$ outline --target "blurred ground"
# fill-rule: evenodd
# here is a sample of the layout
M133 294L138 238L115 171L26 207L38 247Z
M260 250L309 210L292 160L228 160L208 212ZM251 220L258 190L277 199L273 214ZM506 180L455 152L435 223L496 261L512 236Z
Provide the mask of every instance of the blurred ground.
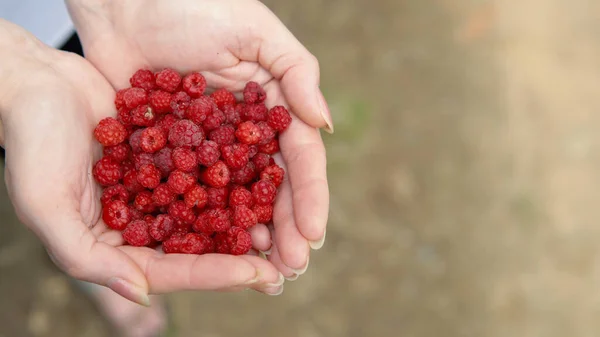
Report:
M253 294L178 294L170 297L178 336L229 337L335 337L339 336L468 337L531 337L598 336L600 324L596 319L600 311L600 250L597 246L600 192L600 140L599 125L600 87L600 4L591 1L525 0L517 2L470 0L318 0L294 1L268 0L268 4L321 61L322 83L334 115L336 135L327 137L332 203L327 241L323 249L314 253L308 273L295 282L287 282L284 295L274 298ZM0 337L59 336L112 336L92 305L51 266L34 237L19 226L2 190L0 238Z

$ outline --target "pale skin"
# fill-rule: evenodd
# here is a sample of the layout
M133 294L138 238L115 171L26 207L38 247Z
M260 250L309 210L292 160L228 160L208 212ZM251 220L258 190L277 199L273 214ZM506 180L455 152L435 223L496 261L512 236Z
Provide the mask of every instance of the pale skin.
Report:
M318 250L323 244L329 204L325 164L325 152L318 128L332 129L331 116L318 88L319 72L316 60L265 6L255 1L130 0L126 1L74 0L67 3L83 43L87 59L54 50L40 43L18 27L0 20L0 75L4 79L0 93L0 116L2 120L2 143L7 153L6 184L20 219L40 238L59 267L75 278L107 286L126 298L141 304L148 304L148 294L159 294L185 290L233 291L248 288L271 294L279 294L283 289L283 277L294 278L306 270L311 247ZM269 96L267 105L281 104L289 107L294 115L292 126L280 137L282 153L278 160L288 173L277 200L274 215L274 230L261 225L253 231L253 243L256 250L271 251L266 260L250 255L236 257L211 254L202 256L165 255L153 249L124 246L119 233L107 229L100 219L99 188L90 175L92 165L99 158L101 149L92 137L93 126L101 119L116 114L112 104L115 90L128 86L129 75L138 68L158 69L168 65L182 71L201 69L211 88L225 87L239 94L246 81L253 80L264 85Z

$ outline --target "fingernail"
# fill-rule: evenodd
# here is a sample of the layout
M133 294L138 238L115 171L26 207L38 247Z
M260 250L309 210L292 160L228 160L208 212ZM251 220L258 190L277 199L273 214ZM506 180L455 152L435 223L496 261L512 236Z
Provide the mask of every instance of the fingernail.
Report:
M319 89L318 92L318 97L317 97L319 104L320 113L323 119L325 120L326 124L325 131L331 134L335 133L334 132L334 129L332 119L329 108L321 91Z
M278 280L274 283L267 283L266 282L265 287L277 287L283 285L285 281L285 279L282 273L279 273L279 275Z
M264 293L268 295L274 296L278 296L282 294L285 286L281 285L277 287L264 289L263 292Z
M115 278L110 279L107 283L107 287L123 297L141 305L148 307L150 306L150 299L146 291L130 282L120 278Z
M257 283L261 281L262 273L259 269L256 269L256 272L255 277L243 283L243 285L252 285Z
M324 244L326 235L326 231L325 230L321 239L317 241L309 241L309 243L310 247L314 250L318 250L322 248Z
M296 269L290 268L292 271L298 275L301 275L305 273L308 267L309 263L309 257L307 257L307 259L306 263L304 267L300 269Z
M270 255L272 251L272 247L270 248L269 249L265 251L260 251L265 255Z
M286 280L289 281L294 281L298 279L299 275L294 273L293 275L289 277L285 277Z

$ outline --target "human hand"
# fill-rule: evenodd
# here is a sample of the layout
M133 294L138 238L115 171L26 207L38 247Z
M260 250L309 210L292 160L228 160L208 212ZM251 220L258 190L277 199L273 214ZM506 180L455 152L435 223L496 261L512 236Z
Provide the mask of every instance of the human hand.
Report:
M130 74L141 68L160 69L170 66L181 72L200 70L207 80L210 89L224 87L240 95L246 82L253 81L262 84L267 92L267 106L282 105L289 107L295 116L290 128L280 136L281 156L278 163L286 169L289 179L282 185L275 205L273 243L269 259L287 278L293 278L307 270L310 247L317 249L323 245L329 205L325 151L318 129L323 127L332 132L331 116L319 88L319 70L317 61L264 5L254 0L133 0L124 1L68 0L69 8L83 44L86 58L98 68L117 89L127 87Z
M100 73L83 58L49 48L15 25L0 20L0 102L1 131L0 140L6 151L6 166L5 177L10 197L21 221L41 239L56 264L70 275L78 279L107 286L126 298L141 304L148 304L148 293L156 294L184 290L232 290L251 288L271 294L281 292L281 287L272 283L283 284L283 279L272 264L256 256L235 256L211 254L202 256L182 255L166 255L150 248L125 246L120 232L109 230L101 219L100 188L92 177L92 166L101 157L101 147L92 137L95 125L103 118L116 115L113 106L115 91Z

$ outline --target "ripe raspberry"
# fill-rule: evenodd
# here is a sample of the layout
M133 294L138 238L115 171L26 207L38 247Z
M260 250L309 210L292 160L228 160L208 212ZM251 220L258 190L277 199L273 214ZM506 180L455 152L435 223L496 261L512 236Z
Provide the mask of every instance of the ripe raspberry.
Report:
M182 246L184 242L185 236L186 234L179 233L175 233L169 237L168 240L164 241L162 247L165 254L172 254L181 253L182 251Z
M187 207L185 203L181 200L177 200L169 205L168 210L168 214L172 217L177 220L181 220L185 225L192 224L196 220L196 216L191 208Z
M237 227L244 229L249 229L257 224L257 217L251 209L246 206L241 205L234 208L232 224Z
M154 89L155 85L155 81L154 74L149 70L145 69L141 69L136 71L130 79L130 83L132 87L143 88L141 89L150 90Z
M175 228L175 221L170 215L166 214L159 214L153 222L149 224L149 233L151 237L155 240L160 242L164 241L170 237L173 232Z
M192 188L196 182L196 180L193 176L188 173L179 170L175 170L170 174L168 178L167 183L169 187L174 193L179 194L183 194Z
M179 73L172 69L168 68L162 70L155 74L156 84L159 88L165 91L172 93L176 91L179 86L181 82L181 77Z
M205 96L202 96L198 98L191 101L186 111L185 116L188 119L192 121L197 125L201 125L204 121L215 109L215 104L210 98Z
M233 144L235 141L236 129L231 125L227 124L221 126L214 130L209 133L209 139L215 142L220 145Z
M209 219L209 215L208 210L204 212L200 213L192 226L192 228L195 232L199 233L203 233L207 235L211 235L214 234L214 229L210 226Z
M234 107L232 106L226 106L221 110L223 111L225 116L226 116L226 123L228 123L233 125L237 127L241 122L241 119L239 111Z
M190 232L191 232L192 223L187 222L183 220L176 218L175 219L175 224L174 233L179 233L186 234Z
M217 161L214 165L207 168L202 174L201 178L204 183L213 187L225 187L229 183L230 179L230 173L229 169L226 164L222 161Z
M123 142L127 136L127 132L124 125L114 118L108 117L101 120L95 128L94 131L94 136L98 141L101 144L105 146L111 146L116 145Z
M207 167L212 166L217 162L221 154L219 148L218 144L212 141L204 141L196 150L197 155L198 163Z
M143 217L143 220L149 225L155 220L154 216L153 216L149 214L148 214Z
M257 125L250 121L247 121L240 124L235 132L235 137L242 143L250 145L257 144L261 140L262 136L261 129Z
M122 108L117 110L117 120L123 124L127 126L131 125L132 121L130 110L125 107Z
M132 215L132 221L137 220L143 220L144 214L140 211L137 209L136 209L134 205L130 205L129 208L129 210Z
M123 177L123 184L127 190L131 193L137 193L145 189L144 188L138 181L137 178L137 170L133 169L126 172Z
M226 118L225 114L221 111L217 109L213 109L213 110L206 118L202 124L203 129L207 132L211 131L217 128L223 124L225 122Z
M267 224L272 220L273 212L273 206L271 205L256 205L251 208L257 217L257 222L263 224Z
M206 88L206 80L202 74L198 72L194 72L187 75L183 78L183 88L186 93L190 96L196 98L202 96Z
M155 125L155 126L160 128L168 135L169 132L173 125L179 120L181 120L179 118L172 114L168 114L160 117L157 121Z
M288 110L284 107L279 105L274 107L269 110L267 118L267 123L275 130L281 132L288 128L291 123L292 119Z
M151 213L155 211L156 207L152 199L152 192L145 190L140 192L135 196L135 197L133 205L134 205L135 209L143 213Z
M231 179L231 183L239 185L245 185L249 183L256 177L256 173L255 166L252 162L249 162L241 169L230 173Z
M227 232L227 244L232 255L243 255L249 252L252 246L252 239L250 233L244 229L237 227L231 227Z
M195 207L201 209L205 207L208 201L208 193L203 187L199 185L195 185L188 191L184 195L184 201L187 207L191 208Z
M135 166L131 158L128 158L121 163L123 168L124 175L131 170L135 170Z
M252 185L251 190L254 202L259 205L269 205L273 203L275 199L277 191L276 187L271 181L267 180L260 180Z
M131 134L129 138L129 143L132 149L132 153L137 153L142 152L141 143L141 136L144 130L145 129L138 129Z
M229 189L226 187L216 188L210 187L206 189L207 195L207 202L206 207L212 209L216 208L223 209L227 207L229 194Z
M159 206L166 206L175 201L176 200L176 196L167 185L168 184L162 183L155 188L152 193L152 199L154 203Z
M161 90L157 90L150 93L149 98L149 104L150 106L156 114L165 114L171 111L171 103L172 95L169 93Z
M263 153L257 153L252 159L252 163L254 163L257 172L262 172L269 164L270 159L270 155Z
M143 89L139 88L129 88L124 91L122 96L125 107L130 110L139 107L139 106L147 104L148 98L147 92Z
M175 168L174 164L172 160L172 150L169 148L164 148L154 154L154 158L153 156L155 166L161 171L162 176L166 178Z
M121 163L128 158L131 154L131 147L126 143L122 143L112 146L107 146L103 148L103 155L111 158L117 162Z
M128 207L127 203L121 200L113 200L108 203L103 209L102 214L102 218L106 225L111 228L117 230L123 230L131 220L131 214Z
M233 189L230 194L229 199L229 206L233 208L237 206L242 206L251 207L253 203L252 193L243 186L238 186Z
M123 239L132 246L136 246L138 247L150 245L153 241L149 233L148 225L145 221L141 220L132 221L122 233Z
M276 131L270 126L269 126L267 122L260 122L256 124L259 127L261 136L260 140L258 144L262 145L266 144L276 137Z
M198 165L197 160L197 156L195 152L188 148L182 147L178 147L172 150L172 160L175 167L177 169L188 172L191 171Z
M267 143L258 147L258 150L263 153L270 154L274 154L280 151L278 140L275 138L273 139Z
M235 106L236 102L236 99L233 93L223 88L220 88L213 92L210 96L216 104L217 105L219 109L224 110L224 107L229 106Z
M100 185L105 186L109 186L117 184L123 176L123 171L121 166L110 157L103 157L94 165L93 170L93 175L96 180Z
M250 159L252 159L258 152L258 146L256 145L250 145L249 148L249 152L248 154Z
M174 115L180 118L184 118L186 110L190 104L191 98L184 91L180 91L172 95L170 105L172 111Z
M138 106L131 111L131 124L139 126L153 126L156 121L156 116L150 106L146 104Z
M225 232L221 233L217 233L213 238L214 244L215 242L215 252L221 254L230 254L230 250L227 239L227 234L228 233Z
M144 130L141 135L140 140L140 146L142 150L148 153L153 153L165 147L167 142L167 137L165 133L161 128L157 127L149 127Z
M204 134L201 128L189 120L180 120L174 123L169 133L169 142L176 147L187 146L185 147L199 146L204 138Z
M134 154L133 155L133 160L135 167L136 170L140 170L141 167L148 164L153 164L153 155L148 153L136 153Z
M275 164L267 167L260 173L260 179L263 180L268 180L272 182L275 186L276 187L280 186L283 181L285 173L283 168Z
M215 232L224 232L228 230L231 226L231 211L228 209L212 209L206 211L209 227Z
M214 250L214 244L211 238L204 234L192 233L187 233L183 240L183 243L181 247L181 253L188 254L200 254L198 255L209 253Z
M236 143L237 144L225 145L221 146L221 151L223 159L229 168L233 170L238 170L244 167L248 163L249 159L249 149L248 145L244 144Z
M246 83L246 85L243 91L244 101L246 104L250 104L261 103L266 99L266 93L262 87L258 83L251 81Z
M245 121L249 120L255 122L266 121L268 109L262 102L257 104L253 104L247 105L240 111L240 115L241 119Z
M129 198L129 193L125 187L121 184L110 186L104 189L101 196L101 203L104 208L108 203L113 201L118 200L125 202L128 202Z
M125 103L125 98L124 100L125 93L128 89L127 87L126 89L122 89L117 91L115 96L114 103L115 108L119 111L128 111L128 110Z

